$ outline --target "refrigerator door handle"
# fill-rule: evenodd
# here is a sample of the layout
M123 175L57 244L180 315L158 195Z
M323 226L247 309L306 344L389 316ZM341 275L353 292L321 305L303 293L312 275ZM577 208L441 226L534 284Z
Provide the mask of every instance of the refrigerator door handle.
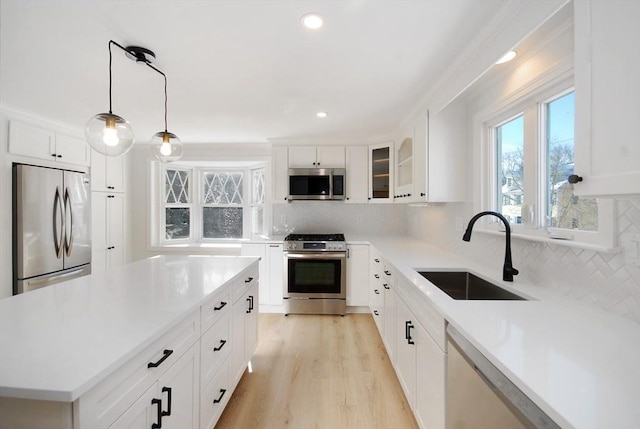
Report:
M70 257L73 247L73 211L71 203L71 199L68 186L65 190L64 199L65 228L64 239L64 246L66 255ZM66 227L68 224L68 228Z
M60 191L59 187L56 187L56 191L54 199L53 210L53 233L54 245L57 259L62 258L63 244L64 226L63 222L64 216L63 207L61 203L61 198ZM60 224L60 231L58 231L58 227Z

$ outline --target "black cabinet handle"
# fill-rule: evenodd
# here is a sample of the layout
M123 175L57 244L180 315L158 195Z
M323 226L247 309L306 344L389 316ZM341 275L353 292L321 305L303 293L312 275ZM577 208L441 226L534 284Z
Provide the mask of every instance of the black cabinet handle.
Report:
M376 289L374 290L375 294L379 294L379 290Z
M167 399L168 403L166 412L164 411L160 414L164 417L165 416L170 416L171 414L172 400L172 389L168 387L164 387L160 390L164 393L167 392Z
M373 312L377 317L379 314L377 310L374 310Z
M405 321L405 339L407 339L408 344L414 344L413 340L412 339L410 330L413 328L415 327L413 326L411 321Z
M378 279L380 278L378 274L374 274L374 276L377 280Z
M62 158L63 156L61 154L57 154L57 158Z
M214 348L213 351L216 352L221 350L227 342L226 340L220 340L220 344L219 346Z
M50 155L55 158L57 156L54 152L53 154Z
M426 194L421 192L420 195L422 197L426 196Z
M115 196L113 195L108 195L107 198L115 198Z
M575 184L583 181L583 178L580 176L573 174L568 177L568 179L567 179L570 184Z
M247 313L251 313L254 308L254 303L253 305L254 298L253 296L249 296L246 300L249 302L249 306L247 311L245 312Z
M107 189L115 189L115 187L113 186L107 186Z
M376 258L376 259L373 260L377 263L381 262L380 261L380 260Z
M245 283L250 283L253 279L253 277L249 277L249 278L245 280Z
M215 306L213 309L214 311L218 311L225 307L227 304L227 302L221 301L219 306Z
M220 389L220 396L218 398L213 400L213 402L214 404L219 403L221 402L224 395L226 393L226 389Z
M385 283L384 285L383 283L383 287L388 290L390 289L389 285Z
M392 275L391 274L391 272L387 270L385 270L384 273L388 276Z
M162 409L161 411L162 405L162 401L159 399L154 398L150 401L152 405L157 405L157 423L153 423L151 427L153 429L160 429L162 426Z
M148 368L152 368L157 367L163 363L173 352L173 350L166 349L163 351L163 355L161 359L156 362L149 362L148 364Z

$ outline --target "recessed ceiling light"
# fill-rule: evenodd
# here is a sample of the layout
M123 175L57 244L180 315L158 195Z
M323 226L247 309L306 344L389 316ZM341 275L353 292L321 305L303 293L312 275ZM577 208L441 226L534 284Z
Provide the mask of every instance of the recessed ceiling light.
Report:
M309 14L305 14L302 18L302 22L304 26L310 29L315 29L313 30L320 28L323 24L323 20L321 16L315 13L307 13Z
M502 64L512 60L513 59L517 56L517 52L513 50L511 50L501 57L495 64Z
M326 118L328 115L328 113L326 112L317 112L316 115L318 118Z

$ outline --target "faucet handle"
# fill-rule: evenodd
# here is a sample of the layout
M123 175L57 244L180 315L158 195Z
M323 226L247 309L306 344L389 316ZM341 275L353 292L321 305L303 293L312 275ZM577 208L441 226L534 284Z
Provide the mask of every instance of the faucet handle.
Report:
M503 269L503 280L506 281L512 282L513 280L513 276L518 275L520 272L516 269L512 267L506 267L506 265Z

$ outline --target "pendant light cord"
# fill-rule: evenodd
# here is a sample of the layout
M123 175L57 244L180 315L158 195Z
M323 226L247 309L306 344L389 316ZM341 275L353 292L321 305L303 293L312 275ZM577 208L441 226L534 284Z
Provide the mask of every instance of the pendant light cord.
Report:
M146 62L145 64L149 67L157 72L163 76L164 80L164 115L165 133L167 133L167 122L168 124L167 117L168 106L167 85L167 78L165 74L163 72L152 65L150 63Z

